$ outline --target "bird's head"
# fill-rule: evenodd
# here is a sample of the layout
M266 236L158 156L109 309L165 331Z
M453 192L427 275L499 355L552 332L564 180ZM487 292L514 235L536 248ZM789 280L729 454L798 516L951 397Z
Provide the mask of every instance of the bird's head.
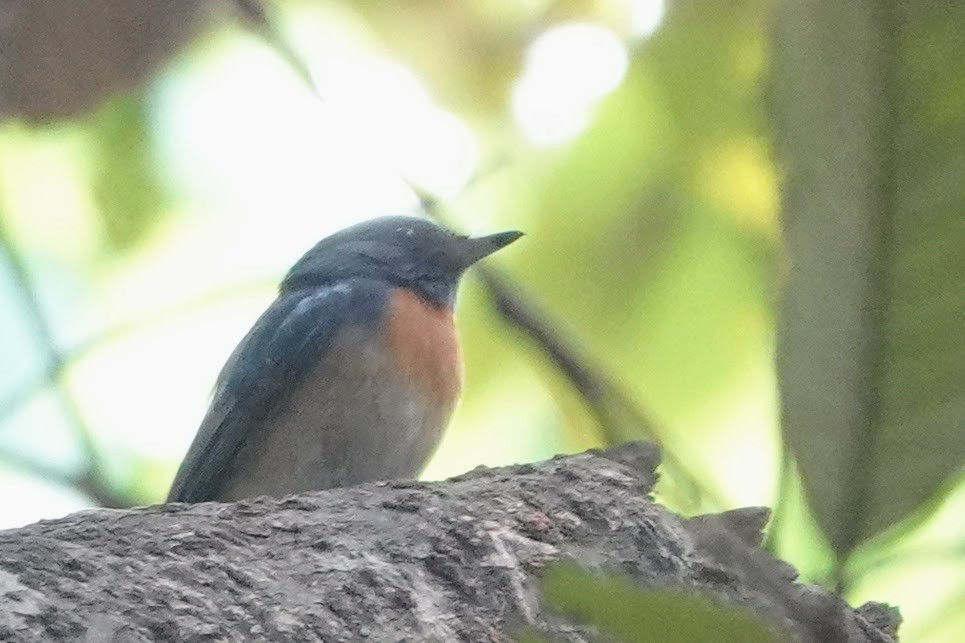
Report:
M426 219L406 216L387 216L359 223L326 237L299 259L286 276L281 287L283 291L324 286L355 278L382 280L396 286L412 289L436 304L452 306L459 280L468 267L521 237L522 232L510 231L477 237L458 235Z

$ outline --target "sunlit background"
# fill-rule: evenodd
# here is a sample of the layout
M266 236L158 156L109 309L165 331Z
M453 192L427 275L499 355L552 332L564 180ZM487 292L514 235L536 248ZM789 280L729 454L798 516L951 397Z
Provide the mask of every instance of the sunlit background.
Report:
M0 527L13 527L95 505L78 482L94 449L109 488L132 503L160 502L204 412L213 381L229 352L272 298L279 276L315 241L338 228L375 215L418 212L420 203L410 183L436 197L449 222L467 232L523 229L528 236L492 260L599 369L615 379L652 422L659 439L715 499L677 508L689 512L778 503L781 454L775 370L775 306L786 267L778 224L780 165L774 160L767 96L769 2L713 3L635 0L580 3L480 1L464 3L283 3L277 15L281 33L306 64L321 100L271 44L233 19L222 17L153 75L143 89L112 97L88 116L41 127L11 121L0 126L0 218L6 239L22 258L40 309L32 310L13 262L0 263ZM603 435L581 398L535 347L497 316L478 281L464 284L457 313L466 356L466 394L425 478L440 479L475 467L537 460L602 444ZM960 484L931 519L907 534L853 579L848 599L896 602L905 614L905 640L963 640L961 518L965 501ZM787 518L771 545L813 579L829 581L830 552L791 483L781 506ZM680 490L665 488L661 496L674 505ZM957 549L957 558L920 555Z

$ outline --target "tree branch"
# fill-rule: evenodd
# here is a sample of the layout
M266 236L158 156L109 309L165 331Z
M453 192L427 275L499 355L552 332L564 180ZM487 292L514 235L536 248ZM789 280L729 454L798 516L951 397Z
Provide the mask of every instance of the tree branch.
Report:
M658 451L652 445L637 443L604 452L594 452L501 469L480 469L442 483L387 482L276 499L258 498L231 504L166 505L132 510L93 510L0 533L0 639L21 641L68 640L342 640L505 641L525 626L561 640L587 641L592 633L545 608L538 593L540 572L555 561L572 560L604 570L617 570L648 586L667 586L705 592L721 601L756 611L799 640L892 641L893 613L872 604L854 611L839 598L816 587L793 583L793 570L756 548L767 510L754 509L684 521L646 498L654 482Z

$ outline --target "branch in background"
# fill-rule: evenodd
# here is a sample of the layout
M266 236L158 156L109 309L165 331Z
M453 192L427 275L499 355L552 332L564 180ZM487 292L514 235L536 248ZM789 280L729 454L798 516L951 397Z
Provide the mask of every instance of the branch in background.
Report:
M272 17L270 8L260 0L234 0L234 4L238 9L247 25L263 39L296 73L302 81L321 101L325 100L314 81L310 68L302 56L298 54L277 26L277 21Z
M18 292L31 329L42 352L48 373L58 373L57 377L47 380L53 387L57 402L65 413L82 449L84 461L84 472L77 480L83 484L74 485L86 494L92 491L106 498L105 492L110 488L107 482L106 468L90 429L86 424L76 403L64 385L61 375L67 362L66 356L59 350L53 330L49 323L31 279L27 265L0 219L0 251L6 259L14 286ZM39 471L35 466L28 470Z
M793 474L793 470L791 454L787 449L783 449L779 469L777 485L778 496L777 501L772 513L769 529L762 547L768 552L777 553L778 539L787 514L787 506L793 490L793 485L796 479Z
M55 467L41 461L7 450L0 450L0 462L12 469L18 469L42 479L74 489L88 496L100 506L107 508L130 508L133 504L130 499L116 491L104 482L103 476L96 476L89 470L77 475L71 475L59 467Z
M661 438L657 426L620 386L600 368L596 367L578 347L575 341L564 336L559 326L550 319L548 313L540 309L532 297L523 297L521 286L494 270L478 264L473 271L495 304L497 312L504 321L527 337L567 379L587 405L595 417L609 446L644 438L658 442L663 450L663 468L681 489L691 507L699 509L705 502L718 510L728 505L715 491L702 484L697 477L691 474ZM414 184L408 183L419 199L422 209L443 225L452 228L444 216L438 199ZM488 170L500 166L500 161L471 177L465 189L469 189L479 180L489 174Z
M209 307L215 302L232 300L243 294L248 294L263 288L273 288L277 286L277 279L266 279L215 289L186 299L173 305L135 317L107 329L65 351L61 351L61 360L56 363L48 363L42 373L35 379L26 383L0 401L0 427L16 411L47 387L62 377L67 366L78 361L101 346L128 334L142 331L146 328L170 318L174 318L198 310Z
M77 117L96 109L109 95L142 87L155 72L212 20L215 3L192 0L169 0L165 2L129 2L114 0L73 0L66 2L50 2L43 0L22 0L17 2L0 2L0 52L0 120L24 120L34 123L48 123Z
M613 445L646 437L659 443L664 452L664 468L687 495L693 507L700 507L705 500L717 508L723 508L727 504L714 491L701 484L686 468L661 439L656 426L620 386L600 368L595 367L570 339L566 338L544 311L539 310L533 301L524 297L519 286L489 267L476 266L476 275L482 282L503 320L518 330L532 342L567 379L594 414L609 445Z
M67 351L58 351L59 359L48 361L42 373L35 379L26 383L0 401L0 427L35 396L49 387L60 387L59 383L64 376L66 368L102 345L115 340L125 334L142 331L147 327L165 320L206 307L219 300L230 300L242 294L247 294L269 285L275 286L275 280L264 280L215 290L192 297L174 305L128 320L90 338ZM86 467L80 475L72 475L42 462L7 450L0 450L0 462L31 475L72 488L89 496L100 506L111 508L124 508L132 506L138 500L115 490L108 483L102 467Z

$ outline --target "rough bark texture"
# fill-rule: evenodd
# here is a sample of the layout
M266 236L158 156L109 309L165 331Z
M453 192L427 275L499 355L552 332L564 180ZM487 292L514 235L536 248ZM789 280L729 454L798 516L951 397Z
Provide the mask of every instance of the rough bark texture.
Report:
M635 444L604 452L595 452L502 469L480 469L443 483L390 482L277 499L261 498L230 504L168 505L131 510L93 510L0 533L0 640L35 641L59 639L100 641L309 640L501 641L509 639L518 628L529 625L561 640L588 640L588 631L551 612L539 599L539 574L550 562L568 559L630 575L645 584L692 588L757 611L802 640L891 641L896 619L886 608L870 604L855 610L819 588L793 583L794 570L757 549L767 510L749 509L684 521L647 499L659 455L651 445Z

